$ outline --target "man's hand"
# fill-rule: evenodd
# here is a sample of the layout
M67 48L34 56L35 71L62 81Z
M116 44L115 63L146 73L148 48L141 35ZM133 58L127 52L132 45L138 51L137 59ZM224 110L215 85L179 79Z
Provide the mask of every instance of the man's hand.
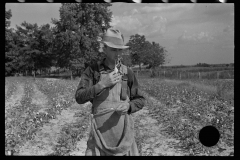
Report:
M120 81L121 81L122 76L118 73L117 73L114 71L110 73L105 76L105 77L98 83L104 87L102 88L107 88L112 86L119 82Z
M115 111L119 114L122 115L122 114L126 114L128 112L130 105L127 101L126 103L121 104L117 107Z

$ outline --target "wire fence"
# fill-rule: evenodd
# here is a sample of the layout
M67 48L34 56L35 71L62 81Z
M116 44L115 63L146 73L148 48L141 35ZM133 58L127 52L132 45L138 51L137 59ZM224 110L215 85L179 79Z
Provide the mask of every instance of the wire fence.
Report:
M209 72L189 72L185 71L169 70L153 71L149 70L145 69L147 70L138 71L134 71L135 75L138 77L155 77L173 79L234 79L234 70L213 71Z

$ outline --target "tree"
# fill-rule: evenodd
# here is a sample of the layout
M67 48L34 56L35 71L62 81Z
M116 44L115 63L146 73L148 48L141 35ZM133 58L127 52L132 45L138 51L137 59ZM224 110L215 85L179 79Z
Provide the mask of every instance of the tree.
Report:
M35 23L36 24L31 24L24 21L21 25L22 26L17 26L17 30L16 33L22 41L18 43L20 44L17 48L22 65L22 70L29 71L34 73L35 78L35 74L38 69L44 68L52 66L52 64L54 56L51 51L52 49L52 43L53 35L49 24L43 25L40 27Z
M145 50L148 48L145 47L146 41L145 37L143 34L142 36L138 34L137 34L130 36L129 42L125 45L129 46L129 50L131 57L133 66L134 65L139 65L141 71L141 63L143 63L143 59L144 55L146 52Z
M142 43L143 49L142 48L143 53L141 54L139 54L141 59L141 62L146 65L149 65L149 67L147 67L151 69L152 76L154 76L155 72L155 68L166 63L167 54L167 50L163 47L159 45L160 44L154 42L150 43L149 41L145 41L143 45Z
M56 63L55 59L56 55L53 52L53 42L54 36L52 30L52 29L49 24L45 24L38 28L38 29L35 34L36 38L36 41L40 43L38 44L40 45L36 46L36 49L40 51L40 56L39 54L38 60L37 60L35 65L36 67L37 68L41 70L43 68L48 68L52 66Z
M129 51L129 49L124 49L122 55L123 60L123 64L130 67L131 65L132 67L131 57Z
M105 31L106 29L110 28L110 23L112 14L108 8L112 4L106 3L63 3L60 9L60 20L52 19L52 23L55 24L54 33L55 37L54 42L54 51L57 56L57 65L60 67L66 67L71 70L81 69L88 65L93 61L99 60L99 55L103 55L99 51L99 42L96 40L100 33Z
M14 54L13 56L11 52L12 42L12 33L13 33L12 29L9 29L10 25L10 19L12 16L11 10L7 10L9 11L5 11L5 75L9 75L13 70L13 66Z
M148 44L147 46L150 46L146 48L150 48L146 54L145 54L144 59L145 61L143 62L149 65L154 69L160 65L163 65L165 62L167 55L167 50L163 47L158 44L159 43L152 42L152 44Z

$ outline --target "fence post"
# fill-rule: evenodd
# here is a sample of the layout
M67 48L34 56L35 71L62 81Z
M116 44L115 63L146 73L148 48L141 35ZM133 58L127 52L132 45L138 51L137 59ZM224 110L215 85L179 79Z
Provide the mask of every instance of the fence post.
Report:
M164 71L164 79L165 77L165 69Z
M217 72L217 79L219 79L219 72Z
M200 71L199 73L199 80L200 78Z
M181 78L181 71L180 73L180 80Z

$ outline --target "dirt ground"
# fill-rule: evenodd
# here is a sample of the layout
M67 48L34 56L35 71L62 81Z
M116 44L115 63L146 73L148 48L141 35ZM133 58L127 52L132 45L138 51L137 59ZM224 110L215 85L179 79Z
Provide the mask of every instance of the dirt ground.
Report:
M81 106L79 104L75 103L67 109L62 111L61 114L56 117L56 119L50 120L50 122L46 124L42 127L38 129L36 136L31 140L27 141L24 145L20 147L20 155L48 155L53 153L53 147L57 144L57 140L60 134L62 127L68 124L76 122L76 117L73 115L82 107L90 107L91 105L89 101ZM148 116L148 110L146 105L142 110L133 114L133 117L135 120L140 119L138 126L141 126L140 131L140 135L144 136L144 141L142 145L142 152L146 155L182 155L184 154L175 150L168 145L169 142L174 142L175 140L165 136L161 134L161 124L159 125L156 120ZM33 94L31 103L37 105L39 109L39 112L43 112L48 106L48 99L45 94L42 93L34 83L33 86L34 96ZM24 94L24 83L16 83L17 89L6 101L5 110L11 106L19 104ZM84 137L77 143L76 148L70 152L70 155L75 156L84 156L87 145L87 141L90 128L90 123L88 129L85 133ZM157 101L152 98L151 101Z
M178 141L162 133L163 128L162 124L158 124L157 120L149 116L149 111L146 105L143 109L133 114L135 121L139 121L139 129L140 133L139 133L143 138L142 148L141 148L143 157L144 156L181 156L186 155L180 151L175 150L170 143L177 143ZM153 97L149 97L150 101L151 101L156 104L161 105L163 105L161 103L154 98ZM170 112L174 112L176 110L169 110Z
M20 105L20 102L24 94L24 84L20 83L15 84L17 87L16 91L5 101L5 112L6 114L6 110L11 108L11 106L18 105ZM7 92L5 90L5 96ZM5 86L5 88L9 88L7 87Z
M37 134L34 138L33 140L29 141L23 146L20 149L20 155L48 155L53 153L54 152L53 147L57 144L57 140L60 134L62 127L66 125L66 124L73 123L76 121L76 117L74 117L76 110L80 109L79 104L75 103L73 105L66 110L62 110L61 115L56 116L56 119L50 120L50 122L46 124L38 130ZM34 85L34 94L32 100L32 104L38 105L40 109L39 112L44 112L44 110L47 106L48 101L46 95L45 95L40 91L38 89L36 85ZM89 105L87 102L83 107L87 105Z
M142 152L144 155L161 156L159 155L166 156L181 156L185 154L181 152L174 149L170 144L171 143L177 143L177 140L162 134L161 131L163 129L161 124L159 124L156 120L152 118L148 115L149 112L146 105L143 109L133 114L134 121L135 120L140 119L140 124L138 124L140 127L140 135L144 137L144 140L142 146ZM84 156L84 155L87 145L88 134L90 130L90 128L88 128L88 130L85 135L83 139L77 143L77 147L76 148L70 155L75 156ZM157 100L151 97L151 101L155 101L155 103L159 103L160 106L161 104Z

